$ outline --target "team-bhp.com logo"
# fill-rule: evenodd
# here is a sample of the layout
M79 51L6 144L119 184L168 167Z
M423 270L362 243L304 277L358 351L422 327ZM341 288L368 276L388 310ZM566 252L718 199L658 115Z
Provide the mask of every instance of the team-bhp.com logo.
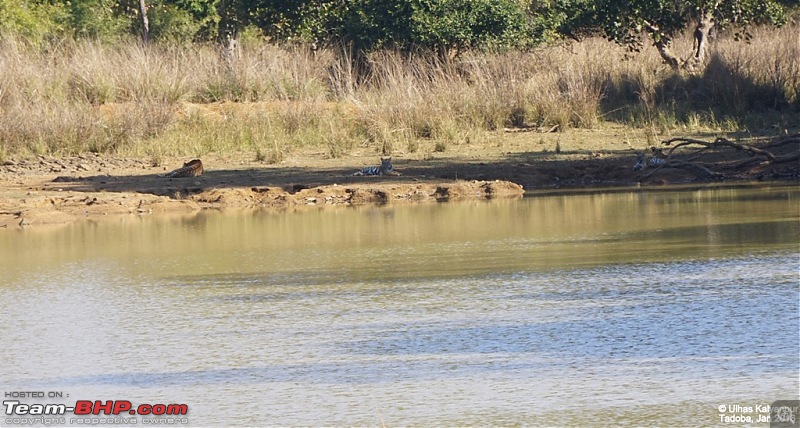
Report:
M188 423L181 419L175 420L174 417L188 415L188 404L140 404L135 406L128 400L112 400L102 401L78 400L73 407L65 404L24 404L17 400L4 400L3 404L7 423L13 424L48 423L45 419L62 416L70 413L84 418L70 418L69 423L109 424L122 423L137 423L137 420L121 418L107 418L95 420L92 416L102 415L123 416L127 415L157 417L171 417L171 421L163 421L159 419L141 419L142 424L155 423ZM48 419L53 422L67 422L66 418L60 421Z

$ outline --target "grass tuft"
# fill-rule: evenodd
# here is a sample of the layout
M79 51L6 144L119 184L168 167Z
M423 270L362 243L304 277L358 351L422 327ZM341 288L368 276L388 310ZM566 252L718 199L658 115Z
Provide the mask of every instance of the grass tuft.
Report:
M155 165L165 156L198 155L209 152L246 151L262 162L278 163L298 148L318 148L331 158L345 157L357 147L386 155L403 150L425 156L453 147L487 140L489 134L508 128L597 128L610 121L646 130L653 140L677 130L700 128L724 132L752 129L786 129L800 126L800 33L796 24L780 29L755 28L749 44L732 42L732 36L722 33L711 53L707 69L700 75L677 74L664 65L653 48L632 56L621 48L599 38L527 52L486 53L467 52L455 60L442 60L434 55L405 55L388 50L369 54L370 74L360 76L351 65L352 53L340 48L314 51L302 46L281 47L256 41L244 42L239 56L226 59L215 45L150 45L122 41L112 45L89 40L63 40L54 45L27 43L23 38L0 37L0 153L4 157L31 154L113 153L150 156ZM687 35L676 40L676 50L687 51L692 39Z

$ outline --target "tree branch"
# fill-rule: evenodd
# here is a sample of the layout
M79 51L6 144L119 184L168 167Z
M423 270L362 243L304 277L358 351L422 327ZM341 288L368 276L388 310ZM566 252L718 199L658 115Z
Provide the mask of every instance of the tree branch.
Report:
M759 166L797 162L800 158L800 149L786 153L785 148L781 154L774 153L767 148L781 147L791 143L800 144L800 134L794 134L777 139L772 142L761 147L756 147L752 145L734 142L722 137L717 138L712 142L689 138L677 137L662 141L662 145L670 146L664 155L664 162L642 177L641 181L645 180L664 168L677 168L686 170L703 179L721 180L725 178L723 173L711 169L715 164L708 166L704 165L697 161L701 155L712 149L722 149L729 148L749 154L750 158L744 160L734 165L727 164L729 169L731 168L735 171L746 167ZM699 146L681 159L674 159L677 149L691 146Z
M709 143L704 141L687 138L682 138L678 137L662 141L662 144L669 146L672 142L680 141L682 142L671 148L668 153L670 154L679 147L692 144L695 144L707 147L716 147L725 146L749 152L753 155L760 155L766 157L770 162L775 161L776 157L771 152L748 145L744 144L734 143L722 137L717 138L714 142Z
M654 42L654 46L658 49L661 58L675 70L679 69L683 66L684 62L682 59L673 53L670 44L670 39L667 35L663 33L659 27L643 18L642 22L645 28L650 32Z

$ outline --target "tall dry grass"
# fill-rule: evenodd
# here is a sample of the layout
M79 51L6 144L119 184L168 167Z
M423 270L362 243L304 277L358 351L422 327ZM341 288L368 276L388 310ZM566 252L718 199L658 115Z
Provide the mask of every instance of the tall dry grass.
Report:
M535 51L497 54L469 53L449 62L427 55L406 56L387 51L370 54L366 67L354 68L350 53L343 49L313 51L301 46L282 48L270 44L246 43L236 56L225 55L212 45L142 47L136 43L111 45L84 40L66 40L41 48L13 38L0 39L0 156L37 153L69 154L90 151L145 155L199 155L211 151L253 151L260 160L276 162L299 147L322 147L330 157L346 156L357 145L383 153L418 150L420 141L435 141L436 150L485 139L489 133L504 127L598 127L609 121L666 132L675 127L720 126L735 130L749 125L797 127L800 108L800 33L796 24L782 29L757 29L750 44L735 42L723 34L714 48L708 68L702 75L681 75L664 66L653 48L634 55L599 38ZM689 52L692 40L688 36L676 42L677 50Z

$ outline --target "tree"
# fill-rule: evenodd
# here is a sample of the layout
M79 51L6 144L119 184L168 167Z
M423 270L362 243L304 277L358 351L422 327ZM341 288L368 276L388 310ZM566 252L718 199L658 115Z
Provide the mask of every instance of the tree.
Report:
M12 34L24 36L31 42L40 42L50 36L63 34L67 32L65 22L69 21L69 10L62 4L38 1L0 0L0 35Z
M100 0L52 0L52 3L61 3L69 13L68 26L74 35L80 37L87 37L105 40L114 40L126 34L131 28L131 19L123 13L123 9L120 3Z
M664 60L674 69L684 69L690 71L701 69L705 64L708 48L710 32L714 28L737 27L736 38L749 37L747 30L750 25L765 23L779 25L785 22L785 14L782 6L773 0L599 0L556 0L551 9L564 12L565 18L559 29L562 33L574 36L600 31L610 39L637 51L642 45L642 34L648 35ZM695 42L692 54L684 59L672 51L672 40L675 34L693 25Z
M411 19L412 27L412 43L437 51L441 56L450 53L457 55L465 49L488 47L509 47L518 43L525 31L525 15L514 0L459 0L443 1L431 0L417 2L414 7Z
M142 39L145 44L149 43L149 23L147 13L147 6L144 0L139 0L139 5L142 27Z
M379 48L389 48L407 51L422 49L436 52L443 56L448 54L457 55L465 49L507 47L522 41L525 27L525 14L516 0L398 0L390 2L379 0L356 0L348 2L338 3L327 9L320 22L322 27L320 32L329 41L350 45L357 51L365 52Z

